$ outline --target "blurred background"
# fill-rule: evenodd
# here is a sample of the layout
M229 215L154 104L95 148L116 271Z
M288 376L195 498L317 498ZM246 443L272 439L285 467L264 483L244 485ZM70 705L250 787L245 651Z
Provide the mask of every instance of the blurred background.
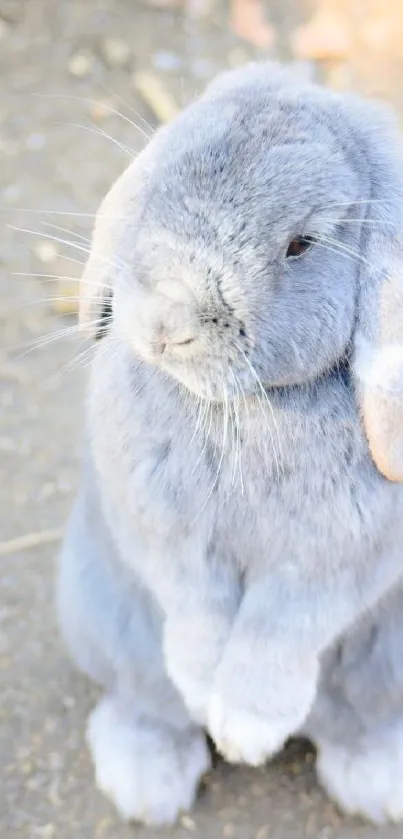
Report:
M160 124L173 118L220 70L241 65L253 58L275 58L297 63L301 76L321 80L338 89L353 89L385 99L403 114L403 0L138 0L0 0L0 704L0 839L121 839L153 837L150 831L120 825L108 803L96 793L83 737L85 718L94 701L95 690L71 668L58 637L53 608L54 557L78 479L81 453L85 372L92 351L76 333L77 284L87 252L94 212L107 188ZM358 821L343 819L317 788L312 769L313 755L302 744L292 744L280 759L262 771L247 771L218 765L203 789L196 811L166 835L210 839L366 839L402 837L402 829L390 827L377 831Z

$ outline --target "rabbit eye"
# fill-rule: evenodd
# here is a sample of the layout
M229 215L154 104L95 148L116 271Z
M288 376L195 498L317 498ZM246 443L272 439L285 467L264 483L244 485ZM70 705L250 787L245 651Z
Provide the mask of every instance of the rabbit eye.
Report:
M302 256L305 253L312 247L315 241L314 237L309 235L297 237L290 241L286 254L286 258L294 258Z

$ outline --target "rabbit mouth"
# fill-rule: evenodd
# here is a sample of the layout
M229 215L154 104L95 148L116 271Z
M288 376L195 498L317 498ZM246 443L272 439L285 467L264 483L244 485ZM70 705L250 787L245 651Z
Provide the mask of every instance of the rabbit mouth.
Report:
M206 401L223 404L246 398L246 396L254 391L256 383L252 378L248 369L240 363L238 364L229 360L217 365L217 358L205 358L201 360L196 358L192 360L178 359L163 361L160 366L161 371L175 380L188 391L199 398Z

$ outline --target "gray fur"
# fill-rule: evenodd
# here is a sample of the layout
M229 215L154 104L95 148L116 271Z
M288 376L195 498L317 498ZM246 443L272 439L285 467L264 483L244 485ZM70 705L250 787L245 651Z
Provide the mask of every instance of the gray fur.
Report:
M265 63L225 74L171 125L163 129L125 173L102 205L85 276L89 321L100 312L104 283L113 288L113 320L94 357L88 400L88 446L83 482L62 553L59 582L59 609L64 633L79 667L106 687L112 706L97 708L88 731L100 786L112 795L123 815L148 821L171 821L182 806L190 806L199 775L209 766L198 725L207 728L227 759L259 764L279 750L288 736L303 731L319 746L319 777L343 807L378 820L403 818L403 486L386 481L372 462L361 417L360 382L355 380L354 361L358 345L377 340L376 293L383 271L400 258L403 200L403 176L396 150L398 137L388 114L353 97L336 95L310 84L299 84L290 72ZM128 753L115 758L131 762L132 793L104 775L101 741L116 731ZM289 241L302 233L331 238L291 262L284 259ZM148 790L137 783L144 765L157 779ZM193 763L186 771L178 758L187 742Z

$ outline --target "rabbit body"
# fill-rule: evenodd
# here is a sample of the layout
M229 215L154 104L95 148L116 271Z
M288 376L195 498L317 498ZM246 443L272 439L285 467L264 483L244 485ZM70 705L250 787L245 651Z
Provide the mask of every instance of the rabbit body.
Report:
M100 286L103 273L113 296L113 316L92 364L88 404L87 450L82 486L71 519L61 557L58 592L61 626L79 667L108 690L89 722L88 735L100 787L111 795L123 816L155 823L172 822L180 809L191 806L200 777L210 764L203 732L205 728L228 760L258 765L279 750L290 735L304 733L318 745L318 776L346 810L365 814L376 821L403 819L403 566L403 486L382 476L373 461L361 414L360 392L371 374L371 352L383 335L364 289L375 288L379 274L399 264L399 243L383 256L393 217L398 236L403 188L383 134L374 138L372 107L333 96L315 86L299 87L287 72L264 65L225 75L171 127L164 128L111 192L101 208L85 282ZM304 234L303 253L288 262L287 244ZM377 180L389 189L386 209L373 195ZM370 259L372 247L379 255L378 264Z

